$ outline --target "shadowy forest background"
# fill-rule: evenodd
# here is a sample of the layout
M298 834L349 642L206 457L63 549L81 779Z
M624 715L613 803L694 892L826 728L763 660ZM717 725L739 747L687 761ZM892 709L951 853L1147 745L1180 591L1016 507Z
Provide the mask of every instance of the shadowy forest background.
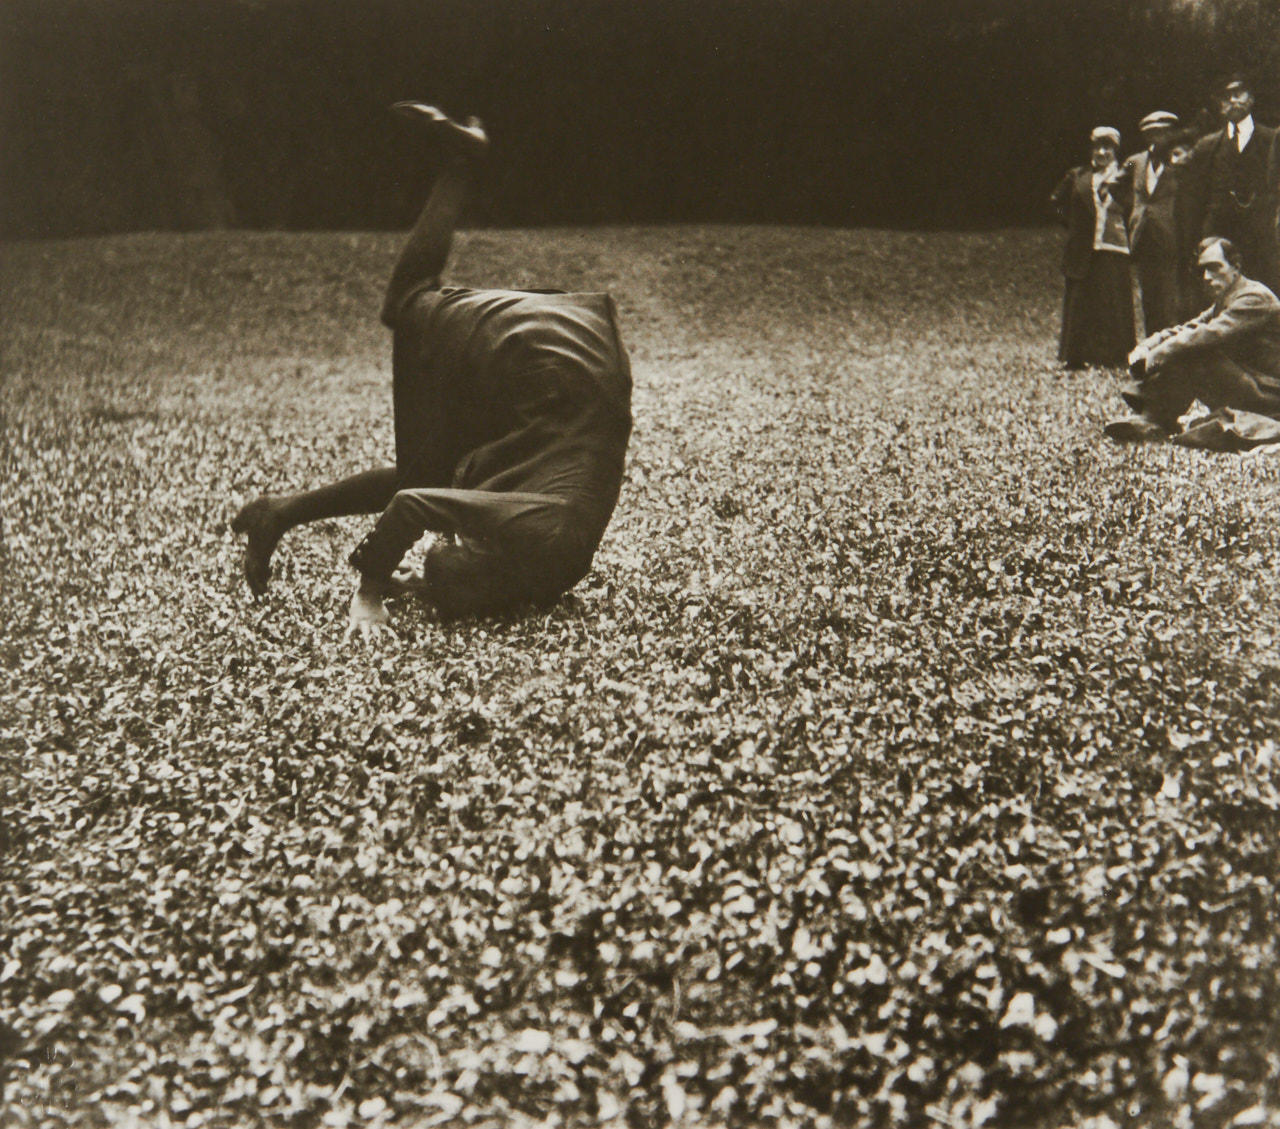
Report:
M818 223L844 226L981 227L1043 222L1046 195L1065 167L1083 160L1088 128L1103 121L1118 126L1134 148L1137 119L1154 107L1202 117L1211 85L1224 70L1245 67L1254 75L1260 120L1274 122L1280 109L1280 5L1272 0L366 0L0 0L0 235L50 237L145 229L402 227L417 208L424 176L423 149L385 107L406 96L434 100L455 114L479 113L500 145L472 222L488 224L707 222Z

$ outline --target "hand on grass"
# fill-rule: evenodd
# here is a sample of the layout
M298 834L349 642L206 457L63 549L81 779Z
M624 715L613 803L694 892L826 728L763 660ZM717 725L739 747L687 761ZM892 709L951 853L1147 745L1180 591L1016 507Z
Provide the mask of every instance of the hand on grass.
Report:
M345 634L346 640L356 637L365 642L374 641L381 637L397 638L390 624L390 617L383 603L384 589L380 586L372 586L362 581L357 587L351 599L348 622Z
M1140 380L1146 373L1148 366L1149 351L1144 343L1139 343L1130 353L1128 357L1128 366L1130 374Z

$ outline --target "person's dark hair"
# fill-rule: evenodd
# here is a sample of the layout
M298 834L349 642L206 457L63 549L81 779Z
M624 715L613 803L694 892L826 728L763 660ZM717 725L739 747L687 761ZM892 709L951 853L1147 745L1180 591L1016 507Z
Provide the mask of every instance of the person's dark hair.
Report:
M1153 146L1155 153L1160 160L1166 159L1173 149L1180 146L1193 150L1199 135L1189 128L1174 128L1166 131Z
M1197 258L1202 255L1215 245L1220 245L1224 259L1232 267L1237 270L1241 269L1243 260L1239 251L1229 239L1221 236L1208 236L1201 240L1197 247Z
M1220 119L1216 111L1207 107L1201 107L1194 115L1190 124L1189 128L1195 135L1196 140L1216 130L1220 124Z

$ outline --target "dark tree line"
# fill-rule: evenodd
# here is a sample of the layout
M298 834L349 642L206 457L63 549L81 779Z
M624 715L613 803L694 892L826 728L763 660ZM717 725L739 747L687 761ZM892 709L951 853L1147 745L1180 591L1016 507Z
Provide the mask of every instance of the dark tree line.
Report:
M413 211L427 166L422 147L384 107L410 95L483 116L498 142L476 220L489 223L715 221L935 227L1041 222L1048 189L1068 164L1082 160L1088 127L1105 121L1135 140L1137 119L1154 107L1195 115L1221 71L1243 65L1254 73L1263 121L1280 114L1280 3L1265 0L359 0L0 0L0 219L8 236L64 235L145 228L348 228L401 226Z

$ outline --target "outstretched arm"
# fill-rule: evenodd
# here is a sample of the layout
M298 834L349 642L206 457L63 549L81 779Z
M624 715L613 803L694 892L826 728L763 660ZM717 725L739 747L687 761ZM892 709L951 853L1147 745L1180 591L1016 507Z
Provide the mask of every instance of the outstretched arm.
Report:
M555 527L567 504L556 496L534 492L443 489L404 489L395 495L375 525L351 553L349 561L373 587L385 589L405 553L428 531L494 544L506 544L530 530Z
M531 492L506 492L460 489L411 489L397 492L373 528L350 555L350 562L361 574L351 605L348 631L370 638L390 626L383 601L390 596L411 592L424 596L444 612L481 611L503 602L512 563L527 564L523 557L532 547L554 538L563 523L566 503L556 496ZM463 575L442 577L438 568L430 575L398 567L405 553L428 531L459 537L464 543L453 555ZM470 587L460 592L458 584Z
M1152 334L1137 344L1130 356L1131 364L1136 356L1140 355L1145 359L1164 342L1185 332L1208 323L1217 316L1213 308L1209 306L1187 322L1167 327Z
M1147 366L1155 369L1184 353L1196 352L1215 347L1243 334L1254 333L1269 321L1276 320L1275 300L1268 301L1264 293L1243 294L1223 310L1216 313L1208 310L1179 328L1148 351Z
M1268 301L1264 294L1248 293L1242 295L1225 308L1215 313L1211 308L1162 339L1148 350L1148 368L1153 370L1181 355L1220 346L1230 339L1256 331L1267 322L1276 318L1277 312L1274 300Z

